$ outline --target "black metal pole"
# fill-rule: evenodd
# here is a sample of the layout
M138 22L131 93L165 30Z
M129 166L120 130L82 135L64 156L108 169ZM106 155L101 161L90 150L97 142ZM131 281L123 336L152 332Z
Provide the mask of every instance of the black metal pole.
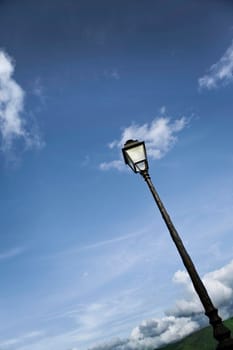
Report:
M213 326L213 333L214 337L218 342L217 350L233 350L233 340L231 337L231 332L223 323L221 318L218 314L218 311L213 304L203 283L199 276L197 271L178 233L169 216L167 211L162 202L152 182L148 171L142 171L141 174L146 182L153 196L163 218L170 233L171 237L177 248L183 262L192 281L194 287L205 310L205 313L209 319L209 323Z

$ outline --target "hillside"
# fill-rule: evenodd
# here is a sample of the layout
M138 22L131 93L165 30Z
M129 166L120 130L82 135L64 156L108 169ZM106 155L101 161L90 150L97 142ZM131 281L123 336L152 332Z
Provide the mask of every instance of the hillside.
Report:
M208 326L208 327L202 329L188 336L182 340L178 342L171 344L168 345L164 347L160 348L160 350L192 350L196 349L205 350L212 350L216 348L216 346L217 342L213 339L212 332L212 327ZM223 322L225 325L232 330L232 335L233 333L233 318L231 318Z

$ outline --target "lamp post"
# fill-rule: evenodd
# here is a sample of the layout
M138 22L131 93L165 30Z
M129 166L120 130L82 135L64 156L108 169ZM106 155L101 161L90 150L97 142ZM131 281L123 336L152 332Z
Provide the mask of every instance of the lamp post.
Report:
M233 350L233 340L231 337L231 331L223 324L222 320L218 314L218 311L213 304L203 283L199 276L197 271L177 231L153 184L148 171L149 168L147 158L145 143L134 140L128 140L125 144L122 150L125 162L135 173L139 173L143 177L147 184L157 205L169 231L172 239L175 244L178 251L192 281L194 288L197 293L204 308L206 316L209 318L209 322L213 328L213 336L218 341L217 350Z

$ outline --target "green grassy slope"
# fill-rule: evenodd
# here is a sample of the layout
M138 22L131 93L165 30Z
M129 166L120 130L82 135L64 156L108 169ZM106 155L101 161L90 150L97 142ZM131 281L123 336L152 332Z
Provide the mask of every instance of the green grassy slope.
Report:
M159 349L163 350L198 350L212 350L216 349L217 342L213 339L212 331L212 327L208 327L204 328L188 336L182 340L178 342L168 345L162 348ZM233 318L231 318L223 322L232 332L232 336L233 334Z

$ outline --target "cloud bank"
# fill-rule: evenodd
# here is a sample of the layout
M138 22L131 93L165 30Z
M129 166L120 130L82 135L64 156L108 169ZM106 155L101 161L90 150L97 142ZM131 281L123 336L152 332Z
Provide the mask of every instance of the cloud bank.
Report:
M226 85L232 82L233 80L233 41L230 46L226 51L219 61L211 66L207 74L202 77L198 80L199 86L202 90L202 88L206 88L210 90L218 87L221 85Z
M1 151L4 152L11 150L14 141L20 140L24 141L26 147L41 147L43 143L41 142L40 138L37 133L29 130L25 120L23 119L22 115L24 108L24 103L25 93L18 83L13 79L13 75L15 67L13 62L11 58L2 50L0 50L0 125L1 147Z
M173 282L183 285L185 289L185 298L177 301L174 307L166 312L165 316L159 319L144 320L140 325L133 329L130 335L127 339L115 339L107 343L97 345L91 348L91 350L133 350L154 349L159 347L179 340L191 333L208 324L208 320L204 313L203 307L195 293L188 275L185 271L177 271L173 278ZM215 271L206 274L202 279L214 304L219 309L220 317L227 318L233 315L233 260L230 263Z
M177 141L177 133L184 129L188 122L187 118L182 117L173 121L169 118L164 116L159 118L154 119L150 124L148 123L142 124L144 125L133 124L123 130L120 140L115 140L109 144L109 148L112 149L117 148L119 151L123 146L127 140L132 139L144 140L146 144L148 156L154 159L160 159L174 146ZM113 168L119 170L125 169L123 161L119 159L108 162L104 162L100 164L100 170L108 170Z
M69 350L84 349L83 344L92 342L94 346L88 350L152 350L157 348L179 340L202 327L208 324L208 320L204 313L203 309L194 291L188 275L185 271L177 271L173 277L173 283L180 284L184 291L184 298L177 301L173 308L167 311L164 316L158 318L146 319L133 329L130 335L126 338L115 338L116 333L124 331L124 317L128 317L131 312L140 306L140 314L143 315L143 303L132 297L132 289L120 295L115 299L104 300L86 305L79 304L65 310L65 314L59 312L54 316L62 319L65 316L76 321L76 326L69 331L49 334L49 332L35 331L22 334L18 337L2 341L0 345L9 350L13 350L17 347L18 350L45 350L54 348L60 350ZM227 318L233 315L233 260L230 263L219 269L204 275L203 280L212 299L215 306L219 308L220 317ZM98 339L101 339L105 333L106 328L113 338L107 342L97 343ZM69 348L66 344L70 344Z

